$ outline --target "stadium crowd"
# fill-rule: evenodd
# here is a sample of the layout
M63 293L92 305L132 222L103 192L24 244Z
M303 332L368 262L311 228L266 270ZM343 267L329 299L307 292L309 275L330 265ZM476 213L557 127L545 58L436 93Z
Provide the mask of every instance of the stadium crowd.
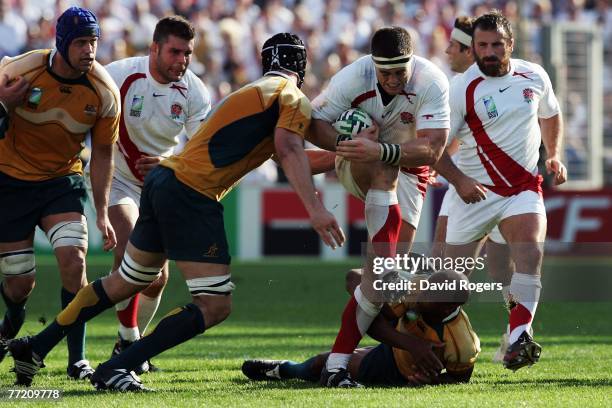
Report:
M311 99L318 95L334 73L368 51L368 40L376 29L385 25L397 25L410 28L416 47L415 53L431 60L452 76L445 53L455 17L459 15L479 15L493 7L500 8L516 28L522 27L527 41L519 44L519 57L541 63L541 29L544 23L555 21L569 21L601 26L603 34L604 54L604 138L606 146L612 147L612 56L612 2L605 0L434 0L391 1L387 0L114 0L84 0L80 2L68 0L0 0L0 57L19 54L28 50L53 47L55 22L61 11L76 3L93 10L99 18L102 34L97 59L104 64L126 57L146 54L156 21L164 15L179 14L190 20L197 28L198 40L190 68L200 77L210 90L213 103L259 76L262 72L258 51L266 38L277 32L290 31L304 39L308 49L309 67L303 91ZM586 109L580 95L568 95L567 121L567 159L586 160L586 143L582 135L586 127ZM275 178L275 169L270 169L270 176L263 170L262 178ZM612 165L612 153L608 159Z

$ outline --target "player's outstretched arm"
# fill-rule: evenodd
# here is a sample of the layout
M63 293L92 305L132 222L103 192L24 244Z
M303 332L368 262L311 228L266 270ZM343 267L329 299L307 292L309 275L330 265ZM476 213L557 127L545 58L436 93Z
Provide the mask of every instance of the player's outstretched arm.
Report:
M468 204L478 202L486 199L487 189L482 184L466 175L460 170L456 166L452 161L448 153L445 151L434 167L436 171L447 179L450 183L454 185L458 194L464 202Z
M545 162L546 169L549 174L554 174L554 184L557 185L563 184L567 179L567 171L565 166L560 159L563 129L561 114L558 114L550 118L544 119L540 119L540 123L542 138L547 154L547 159Z
M334 216L327 211L316 195L311 176L311 172L307 156L302 145L302 140L300 136L283 128L277 128L274 135L274 139L276 154L288 179L303 203L310 217L311 223L325 244L333 248L340 246L344 243L345 237Z
M106 252L116 247L116 239L114 230L108 218L108 201L113 164L113 145L92 143L92 149L90 169L91 175L91 181L94 204L96 211L96 224L104 239L103 248Z
M307 141L322 149L333 152L336 151L336 143L338 132L333 128L331 124L323 120L317 119L312 119L311 123L308 129L305 137Z

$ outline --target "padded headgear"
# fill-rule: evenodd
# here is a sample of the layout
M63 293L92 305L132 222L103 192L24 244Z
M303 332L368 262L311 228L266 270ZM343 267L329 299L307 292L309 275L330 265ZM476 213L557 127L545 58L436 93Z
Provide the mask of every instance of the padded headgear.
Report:
M304 44L298 36L290 33L279 33L270 38L264 43L261 54L262 58L263 72L264 75L273 71L281 72L284 70L294 73L299 76L298 87L301 87L304 81L307 58L306 49Z
M68 52L69 46L75 38L87 36L91 36L100 37L100 27L97 19L94 13L87 9L74 6L69 8L58 18L56 28L56 47L59 52L67 63L72 66L69 61Z

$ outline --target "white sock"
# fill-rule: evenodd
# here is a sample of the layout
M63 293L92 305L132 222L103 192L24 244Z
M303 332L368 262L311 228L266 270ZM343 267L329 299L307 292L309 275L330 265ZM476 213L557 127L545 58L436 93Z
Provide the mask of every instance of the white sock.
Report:
M367 193L365 203L365 215L368 234L370 241L383 227L387 220L389 212L389 206L398 204L398 199L395 191L390 191L371 189Z
M143 337L158 308L161 300L161 294L154 298L151 298L141 293L139 297L138 313L137 318L139 331Z
M541 288L541 281L539 275L532 275L515 272L512 278L509 291L512 301L516 304L510 312L510 327L509 344L516 342L523 331L529 331L534 316L538 305Z
M119 333L122 339L125 340L132 342L136 341L140 339L140 333L138 329L138 327L127 327L123 326L120 322L119 327Z

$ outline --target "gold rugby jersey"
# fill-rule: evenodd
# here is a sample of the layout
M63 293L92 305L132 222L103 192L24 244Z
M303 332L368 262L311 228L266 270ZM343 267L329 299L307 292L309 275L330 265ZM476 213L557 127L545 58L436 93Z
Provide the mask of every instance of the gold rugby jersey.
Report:
M436 328L429 325L417 314L409 313L412 308L410 304L399 304L391 308L395 315L400 318L396 329L403 333L408 333L432 341L446 343L444 348L435 348L434 350L449 374L459 374L472 368L480 351L480 340L472 328L467 314L460 308L457 314ZM393 348L394 359L401 374L406 378L414 374L413 365L413 357L410 352L397 348Z
M197 132L186 145L184 151L165 160L161 164L174 170L177 178L183 183L212 199L219 201L250 171L256 168L271 157L275 151L273 135L276 128L284 128L303 138L310 123L311 115L311 105L308 99L290 79L280 76L269 75L249 84L231 94L218 104L204 121Z
M92 137L92 144L103 145L112 145L118 137L120 110L120 100L118 90L112 79L101 65L95 61L89 72L76 79L63 79L53 73L50 68L50 60L53 54L51 50L37 50L12 58L5 57L0 63L0 75L6 74L11 79L21 74L30 84L24 102L9 112L8 125L0 129L0 171L14 178L30 181L45 180L74 173L82 173L82 163L78 155L84 147L86 134L90 130Z

